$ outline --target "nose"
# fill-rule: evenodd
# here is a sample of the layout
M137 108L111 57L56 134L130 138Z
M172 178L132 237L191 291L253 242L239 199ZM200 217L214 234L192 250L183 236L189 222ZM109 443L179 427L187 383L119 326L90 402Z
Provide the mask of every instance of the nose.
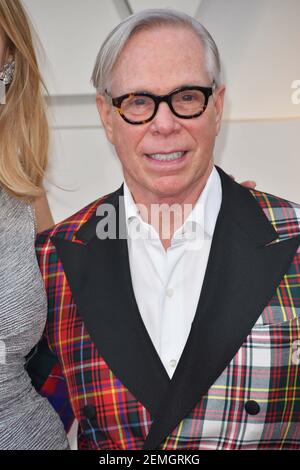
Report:
M159 132L160 134L167 135L174 132L178 131L180 128L180 124L178 120L171 110L166 102L161 102L158 107L157 113L156 114L151 122L151 130L154 132Z

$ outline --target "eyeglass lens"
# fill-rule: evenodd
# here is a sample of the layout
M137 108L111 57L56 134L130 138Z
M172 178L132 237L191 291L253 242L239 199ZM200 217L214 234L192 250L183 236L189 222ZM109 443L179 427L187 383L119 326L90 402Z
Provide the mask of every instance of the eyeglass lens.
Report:
M176 113L183 116L191 116L202 111L205 106L205 96L203 92L199 90L193 90L182 90L171 95L171 105ZM136 95L131 95L123 100L121 106L121 110L125 117L133 121L142 121L146 120L152 116L154 112L156 104L153 98L147 96L135 94Z

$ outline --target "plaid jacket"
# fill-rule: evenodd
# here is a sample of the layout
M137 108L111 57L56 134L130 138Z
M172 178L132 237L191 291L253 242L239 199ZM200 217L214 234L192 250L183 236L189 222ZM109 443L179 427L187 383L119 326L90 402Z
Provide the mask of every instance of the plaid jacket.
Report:
M233 450L256 449L300 449L300 248L300 207L277 197L257 191L249 191L231 180L221 169L217 168L222 180L222 204L216 226L206 273L195 317L187 343L171 381L168 376L149 337L138 311L131 283L126 239L99 239L96 235L97 223L102 220L97 209L104 202L112 204L122 222L122 209L118 201L123 188L89 205L72 217L39 236L37 243L37 254L48 295L49 311L46 335L51 350L57 360L55 374L44 383L43 392L49 395L55 393L56 385L62 387L57 365L62 369L73 412L79 423L78 445L80 449L226 449Z

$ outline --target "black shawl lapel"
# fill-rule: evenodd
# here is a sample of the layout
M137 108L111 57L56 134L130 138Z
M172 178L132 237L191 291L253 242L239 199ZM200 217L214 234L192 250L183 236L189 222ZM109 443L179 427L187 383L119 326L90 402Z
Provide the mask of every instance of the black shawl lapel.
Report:
M166 393L170 380L153 345L139 313L135 299L131 279L126 238L121 238L100 240L96 235L96 226L103 218L95 213L76 233L76 239L85 244L80 244L56 237L52 237L78 308L78 312L82 317L89 333L100 354L117 377L128 389L149 411L152 416L156 413L159 404ZM126 235L123 198L118 198L124 194L122 186L118 191L112 194L105 200L105 204L110 204L116 211L116 228L117 236L120 232Z
M277 234L248 190L233 182L222 170L218 169L222 183L222 203L214 234L209 260L196 314L193 322L188 340L165 397L162 401L144 445L144 449L157 449L163 441L200 400L233 358L244 341L264 308L273 295L276 287L287 270L299 245L299 239L295 238L265 246L277 238Z

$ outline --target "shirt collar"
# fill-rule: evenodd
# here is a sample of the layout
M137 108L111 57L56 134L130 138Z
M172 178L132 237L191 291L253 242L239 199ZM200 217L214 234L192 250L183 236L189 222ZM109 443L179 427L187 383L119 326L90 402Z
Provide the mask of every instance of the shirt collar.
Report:
M138 217L137 218L142 220L140 214L139 215L139 210L133 199L132 195L124 179L124 200L126 219L126 224L130 221L131 217L132 218Z
M172 238L181 238L183 233L194 231L196 226L197 231L207 237L212 238L216 222L221 205L222 199L222 189L220 177L215 167L213 167L206 184L195 205L182 226L177 229ZM127 228L128 228L131 220L137 218L141 224L151 230L152 228L149 224L145 223L141 217L137 206L134 201L131 193L125 181L124 182L124 200Z

